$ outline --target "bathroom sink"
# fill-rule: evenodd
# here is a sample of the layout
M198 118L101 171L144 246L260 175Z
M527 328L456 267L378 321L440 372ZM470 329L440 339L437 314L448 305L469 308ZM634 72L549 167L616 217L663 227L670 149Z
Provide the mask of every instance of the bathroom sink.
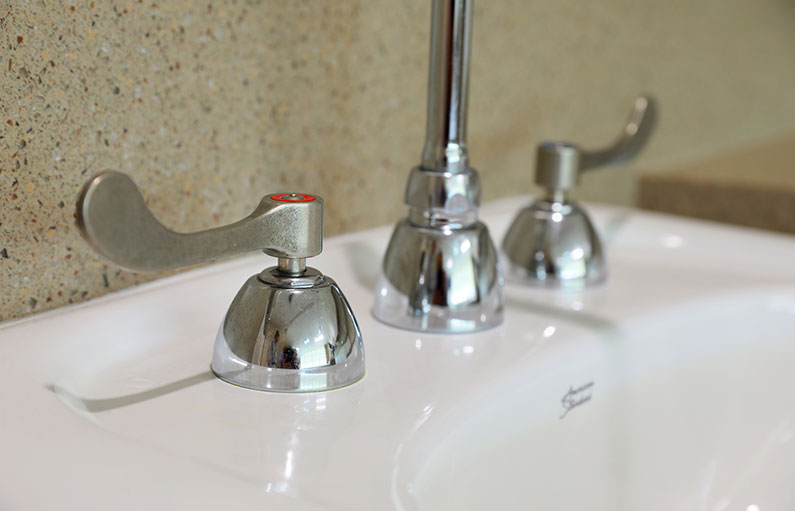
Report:
M572 340L564 351L493 380L477 395L466 398L451 416L433 426L410 451L412 463L404 486L422 509L486 509L490 505L513 510L526 501L528 508L609 510L750 509L793 509L795 474L795 397L791 391L795 352L792 345L795 328L795 299L786 290L771 289L733 293L721 298L700 299L655 311Z
M424 334L391 328L374 320L370 313L380 261L391 230L387 227L328 239L322 255L308 262L337 280L357 315L368 355L366 378L341 390L300 394L263 393L236 387L214 378L209 367L216 332L230 301L245 279L274 261L260 253L205 267L88 302L0 325L0 461L0 509L213 509L252 506L262 509L440 509L769 510L795 507L795 238L619 208L590 206L597 227L603 236L610 274L605 285L581 291L555 291L507 285L505 322L499 327L467 335ZM483 207L481 215L499 241L516 212L529 198L499 200Z

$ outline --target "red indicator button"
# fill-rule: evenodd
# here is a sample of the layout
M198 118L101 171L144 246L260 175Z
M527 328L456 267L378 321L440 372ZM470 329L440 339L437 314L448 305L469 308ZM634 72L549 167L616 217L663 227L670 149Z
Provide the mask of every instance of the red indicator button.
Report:
M283 202L309 202L317 200L314 196L305 194L291 193L285 193L272 196L270 199Z

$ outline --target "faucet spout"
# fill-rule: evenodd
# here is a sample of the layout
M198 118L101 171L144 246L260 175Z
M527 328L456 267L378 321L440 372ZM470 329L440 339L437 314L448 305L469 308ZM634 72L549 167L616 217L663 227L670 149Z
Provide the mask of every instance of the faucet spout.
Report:
M425 170L458 174L468 171L468 157L466 134L472 7L472 0L433 0L432 13L426 136L422 157L421 167Z

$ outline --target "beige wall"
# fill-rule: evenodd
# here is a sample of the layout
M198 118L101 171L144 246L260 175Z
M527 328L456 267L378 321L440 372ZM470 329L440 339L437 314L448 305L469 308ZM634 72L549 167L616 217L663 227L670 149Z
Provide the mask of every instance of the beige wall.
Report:
M429 2L421 0L231 1L59 1L0 2L0 317L8 319L92 298L151 278L122 272L99 261L81 240L74 225L74 203L81 184L93 173L109 168L128 172L142 187L151 207L165 224L179 230L200 229L236 220L251 211L263 193L284 190L315 192L325 196L328 235L391 222L402 214L401 196L408 169L418 161L424 127ZM534 145L543 138L569 138L587 145L608 142L617 132L637 91L654 92L662 107L660 127L649 149L632 167L588 176L579 196L594 200L633 204L638 170L663 167L795 130L795 3L789 0L565 0L479 0L475 17L471 87L470 142L472 162L482 173L486 199L531 191Z

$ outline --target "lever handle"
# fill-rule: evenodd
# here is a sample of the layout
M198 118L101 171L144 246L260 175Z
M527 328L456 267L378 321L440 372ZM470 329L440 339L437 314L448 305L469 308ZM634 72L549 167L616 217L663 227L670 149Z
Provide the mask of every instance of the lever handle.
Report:
M639 96L635 101L628 121L621 134L614 143L603 149L587 151L572 143L564 142L545 142L539 145L537 153L536 183L552 190L567 190L575 187L582 172L599 167L611 166L625 163L637 155L647 143L656 124L657 116L656 102L651 96Z
M323 201L320 197L301 194L273 194L265 196L255 210L247 217L230 225L188 234L174 232L163 226L148 209L138 188L128 176L118 172L108 171L96 175L85 184L79 196L77 208L77 221L82 235L98 253L118 266L135 271L158 271L191 265L258 249L274 257L300 259L317 255L322 251L322 223Z

